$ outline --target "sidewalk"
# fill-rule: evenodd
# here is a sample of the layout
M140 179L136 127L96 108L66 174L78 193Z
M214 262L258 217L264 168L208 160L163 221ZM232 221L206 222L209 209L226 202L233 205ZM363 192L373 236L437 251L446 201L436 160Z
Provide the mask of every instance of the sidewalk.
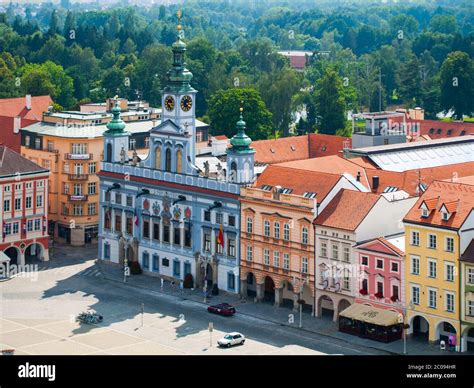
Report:
M226 302L235 306L239 315L243 314L303 331L309 332L368 348L376 349L391 354L403 354L403 341L399 340L388 344L370 340L339 332L337 324L327 317L315 318L308 313L303 313L302 328L298 329L299 321L299 314L287 308L282 307L278 308L266 303L255 303L249 299L241 299L239 295L222 294L217 295L207 299L207 305ZM134 287L160 292L204 304L204 296L202 290L180 289L178 283L173 287L165 280L163 289L161 289L160 279L156 277L147 275L133 275L127 278L127 285ZM441 351L438 346L414 339L407 339L407 350L409 355L460 355L461 353ZM123 269L117 265L97 260L96 262L105 279L123 283ZM295 317L293 323L289 323L290 313Z

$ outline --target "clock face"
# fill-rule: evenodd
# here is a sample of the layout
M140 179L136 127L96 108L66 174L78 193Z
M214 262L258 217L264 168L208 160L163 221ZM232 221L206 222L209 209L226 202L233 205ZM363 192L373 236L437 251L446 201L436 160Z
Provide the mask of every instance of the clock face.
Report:
M182 110L186 112L190 110L192 106L192 99L191 97L186 95L187 96L182 97L181 102L181 106Z
M165 99L165 107L168 111L172 111L174 109L175 103L174 98L171 96L167 96Z

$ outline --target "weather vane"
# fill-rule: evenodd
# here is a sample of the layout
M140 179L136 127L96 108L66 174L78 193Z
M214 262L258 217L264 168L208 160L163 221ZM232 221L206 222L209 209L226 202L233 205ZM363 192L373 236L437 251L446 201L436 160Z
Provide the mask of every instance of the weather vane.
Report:
M177 11L178 23L177 30L180 31L181 31L181 23L182 11L180 10Z

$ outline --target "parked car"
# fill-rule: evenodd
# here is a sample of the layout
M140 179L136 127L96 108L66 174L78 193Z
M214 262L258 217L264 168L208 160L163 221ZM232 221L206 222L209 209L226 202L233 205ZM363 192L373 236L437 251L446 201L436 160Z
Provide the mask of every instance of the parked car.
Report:
M236 311L234 307L231 305L227 303L221 303L221 304L210 306L208 307L208 311L212 313L219 314L225 316L229 316L234 315Z
M243 345L245 342L245 338L243 334L237 332L233 332L227 334L222 338L218 340L218 345L221 347L226 347L230 348L232 346L239 345Z

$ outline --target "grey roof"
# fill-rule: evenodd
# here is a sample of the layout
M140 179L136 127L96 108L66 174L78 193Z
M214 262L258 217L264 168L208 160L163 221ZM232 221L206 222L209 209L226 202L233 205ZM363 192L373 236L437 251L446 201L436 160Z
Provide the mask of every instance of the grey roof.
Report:
M36 133L39 135L43 135L67 138L96 138L103 137L103 133L107 130L106 124L92 125L82 127L78 127L73 125L70 127L63 125L57 125L52 123L38 122L22 128L22 131L26 131ZM159 126L162 120L144 120L142 121L126 122L126 131L132 134L147 133L153 128L153 122L155 126ZM199 120L195 120L196 124L196 127L206 127L209 125Z
M474 239L472 239L470 243L462 254L460 260L465 262L474 263Z
M445 139L440 139L425 141L370 147L354 149L349 152L353 155L367 157L380 168L384 170L401 172L413 169L433 167L474 161L474 136L464 136Z
M3 146L0 146L0 177L13 176L19 174L26 174L44 172L50 171L40 166L7 147Z

